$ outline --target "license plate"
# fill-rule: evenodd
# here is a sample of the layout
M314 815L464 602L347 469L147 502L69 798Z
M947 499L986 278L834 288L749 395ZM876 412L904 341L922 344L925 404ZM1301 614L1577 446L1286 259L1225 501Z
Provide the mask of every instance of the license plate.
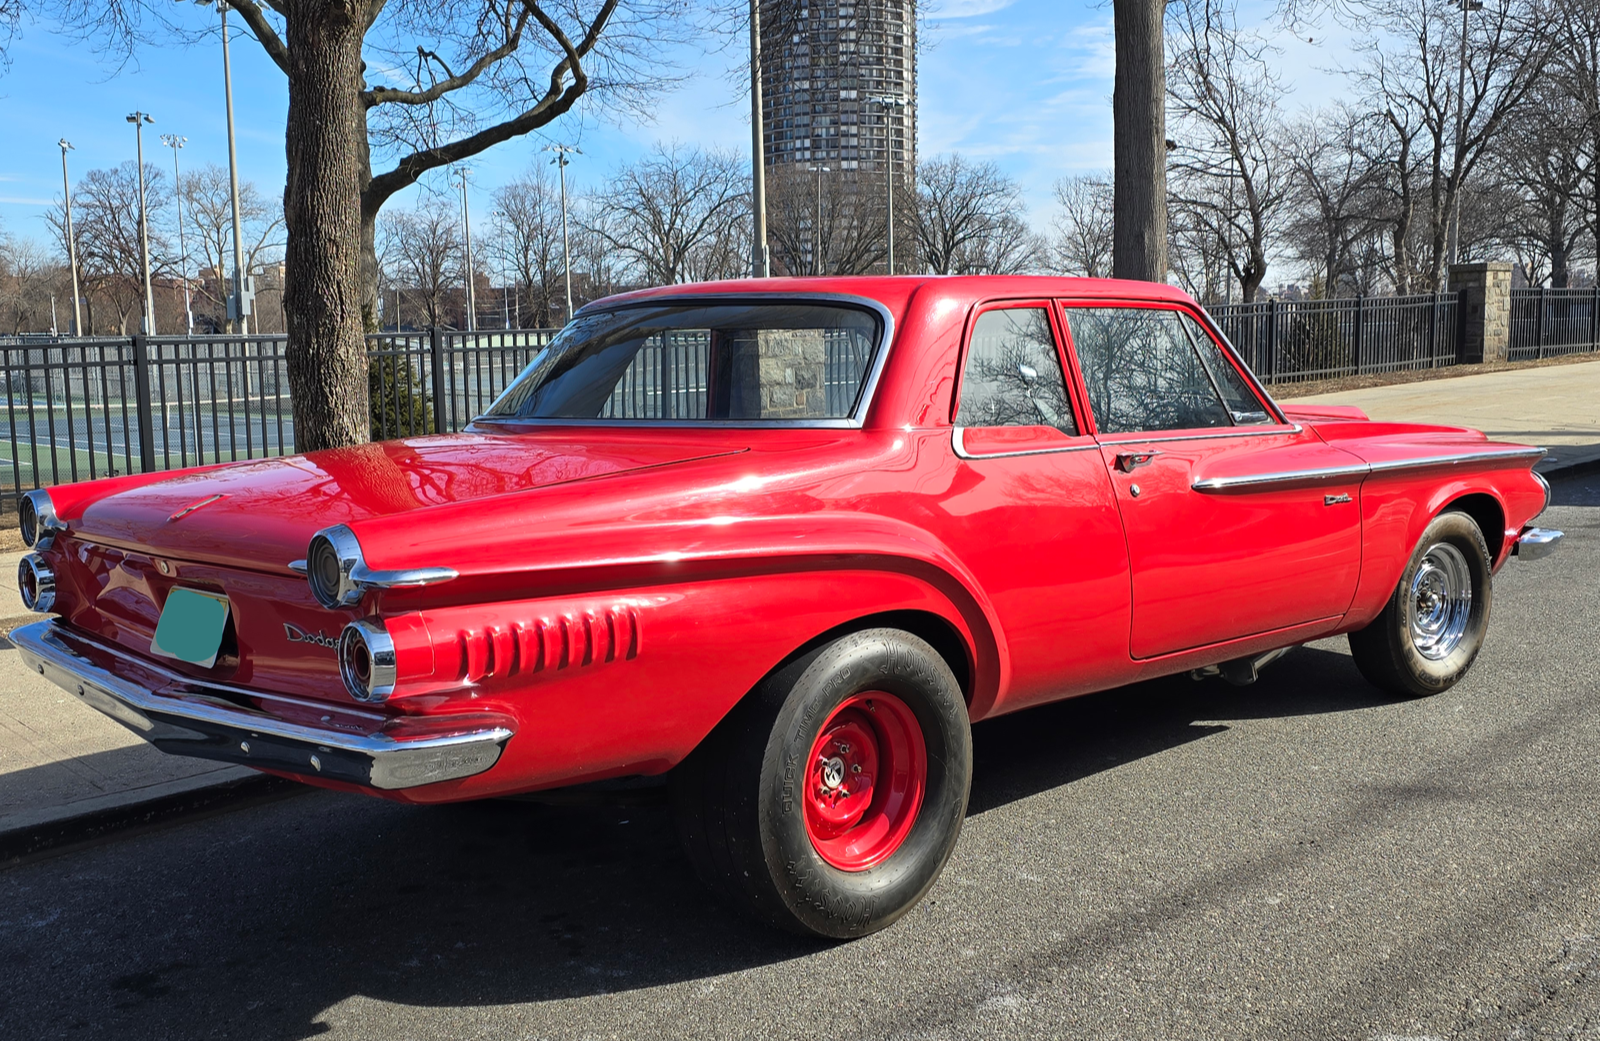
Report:
M209 668L215 663L230 610L229 601L224 596L183 588L172 588L169 593L162 611L151 647L152 653Z

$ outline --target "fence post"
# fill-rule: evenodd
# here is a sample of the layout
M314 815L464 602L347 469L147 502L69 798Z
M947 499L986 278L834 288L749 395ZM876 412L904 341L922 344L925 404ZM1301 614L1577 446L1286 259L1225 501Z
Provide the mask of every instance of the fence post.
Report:
M1537 319L1536 328L1537 357L1541 359L1545 358L1545 352L1547 336L1546 325L1547 327L1546 313L1548 309L1548 287L1541 286L1539 290Z
M1428 349L1430 368L1438 368L1437 348L1439 313L1442 290L1436 289L1431 298L1431 304L1428 343Z
M440 331L437 326L429 326L430 375L432 387L433 413L436 433L446 433L448 428L445 416L446 393L445 388L443 343Z
M153 400L148 339L144 333L135 333L132 339L137 423L140 441L140 458L141 472L150 473L156 470L153 422Z
M1352 358L1353 374L1359 375L1361 371L1361 363L1363 332L1364 306L1364 294L1358 291L1355 303L1355 320L1352 350Z
M1276 298L1271 298L1268 303L1267 353L1269 376L1269 382L1273 381L1278 371L1277 344L1277 318L1278 302Z
M1592 295L1589 346L1591 350L1600 350L1600 278L1598 278Z

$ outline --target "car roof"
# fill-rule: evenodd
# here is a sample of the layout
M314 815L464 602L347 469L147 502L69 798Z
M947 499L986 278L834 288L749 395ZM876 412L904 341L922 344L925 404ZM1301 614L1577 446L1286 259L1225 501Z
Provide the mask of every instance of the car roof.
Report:
M996 298L1056 297L1126 299L1193 303L1190 297L1180 289L1165 284L1132 280L1029 275L968 275L946 276L924 275L882 276L869 275L744 279L670 285L628 292L597 300L585 308L603 308L657 298L693 295L750 295L767 296L832 294L866 298L880 303L900 315L912 297L928 294L963 303Z

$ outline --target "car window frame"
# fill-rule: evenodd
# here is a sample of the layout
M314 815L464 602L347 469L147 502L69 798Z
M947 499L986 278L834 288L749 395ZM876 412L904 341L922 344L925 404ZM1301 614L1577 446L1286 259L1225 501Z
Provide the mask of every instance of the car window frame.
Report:
M1060 331L1065 335L1061 346L1069 354L1070 379L1092 425L1087 427L1097 442L1106 444L1236 437L1299 432L1302 428L1288 418L1245 365L1201 308L1182 301L1105 297L1065 297L1055 299ZM1154 431L1135 431L1103 434L1099 429L1083 371L1072 336L1068 313L1073 308L1115 308L1170 311L1192 317L1237 373L1273 423L1236 425L1226 428L1196 427ZM1219 404L1227 411L1226 403L1219 391ZM1208 370L1206 379L1216 385ZM1204 360L1196 358L1205 370Z
M1073 371L1067 349L1066 330L1055 299L1048 297L1020 297L984 300L971 307L963 327L961 345L956 361L954 388L950 399L949 418L956 453L964 458L990 458L1081 450L1095 445L1092 429L1086 422L1090 411ZM1056 428L1066 443L1007 452L969 452L963 444L962 433L968 428L956 422L965 385L966 367L972 348L978 320L989 311L1022 309L1030 306L1044 311L1051 329L1058 362L1065 385L1065 392L1077 430L1077 434L1069 434ZM970 429L1004 429L991 427L974 427Z

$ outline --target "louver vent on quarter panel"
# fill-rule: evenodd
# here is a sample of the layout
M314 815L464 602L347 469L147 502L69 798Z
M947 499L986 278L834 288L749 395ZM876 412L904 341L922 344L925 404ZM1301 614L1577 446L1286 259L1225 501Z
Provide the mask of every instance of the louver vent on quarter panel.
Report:
M476 682L483 679L588 666L636 658L640 651L640 630L637 609L627 604L607 608L564 613L458 630L465 682Z

